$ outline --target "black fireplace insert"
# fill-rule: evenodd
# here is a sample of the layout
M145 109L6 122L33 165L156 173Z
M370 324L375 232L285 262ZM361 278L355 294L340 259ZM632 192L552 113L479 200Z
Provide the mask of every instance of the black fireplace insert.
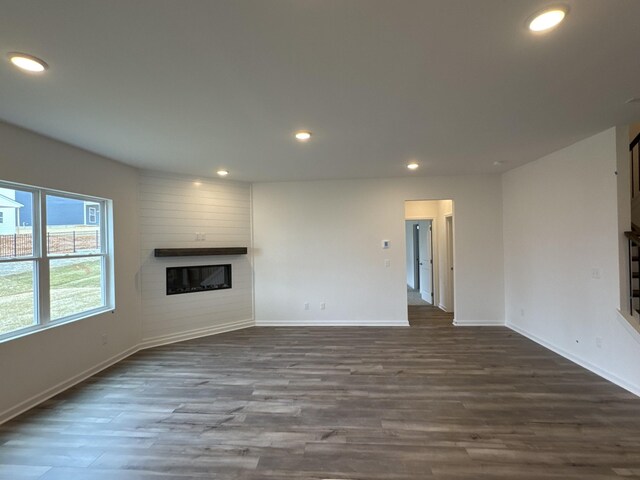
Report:
M178 267L167 267L166 272L166 288L167 295L171 295L223 289L227 289L232 287L231 278L231 264L223 265L190 266Z

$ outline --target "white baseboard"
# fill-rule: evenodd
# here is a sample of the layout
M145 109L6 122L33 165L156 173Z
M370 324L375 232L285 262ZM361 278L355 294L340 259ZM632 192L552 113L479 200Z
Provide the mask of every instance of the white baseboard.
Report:
M458 326L469 326L473 327L486 326L505 326L504 321L498 320L460 320L454 319L453 325Z
M292 327L307 326L322 327L326 326L337 327L341 326L346 327L354 326L367 327L408 327L409 325L408 320L329 320L313 319L311 320L292 320L288 321L276 320L266 320L256 321L255 326L284 327Z
M640 397L640 386L631 384L620 378L618 376L599 367L586 360L579 357L531 333L514 324L507 322L506 326L512 330L565 358L609 381L634 394Z
M246 319L244 320L228 322L222 324L191 330L174 334L170 334L143 339L139 346L139 350L145 349L202 337L224 333L255 326L253 319Z
M80 383L88 378L113 365L135 353L139 350L138 346L134 346L68 379L55 385L40 393L31 397L8 409L0 413L0 424L1 424L19 415L62 392Z

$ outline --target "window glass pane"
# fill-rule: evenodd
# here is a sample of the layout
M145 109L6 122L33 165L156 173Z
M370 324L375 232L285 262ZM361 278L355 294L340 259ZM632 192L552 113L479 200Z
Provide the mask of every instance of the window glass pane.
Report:
M34 266L33 261L21 262L0 263L0 335L30 326L35 323Z
M27 257L33 255L33 193L4 187L0 187L0 258L8 258Z
M101 253L100 227L102 219L101 204L96 202L51 195L47 195L46 199L47 219L46 233L47 251L49 255L63 255L77 253L83 254L90 253Z
M50 259L50 293L51 319L55 320L104 306L105 304L102 289L102 257L88 258Z

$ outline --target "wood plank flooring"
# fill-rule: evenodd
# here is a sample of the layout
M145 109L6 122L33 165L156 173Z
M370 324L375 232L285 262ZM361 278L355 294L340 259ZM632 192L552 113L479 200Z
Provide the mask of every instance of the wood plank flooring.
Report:
M409 322L412 327L433 326L437 323L444 327L451 324L454 319L454 314L451 312L447 312L437 307L430 305L408 305L408 316Z
M440 479L444 480L525 479L594 480L640 478L640 399L505 328L456 328L443 319L411 328L253 328L143 351L0 427L0 480L75 480L298 479Z

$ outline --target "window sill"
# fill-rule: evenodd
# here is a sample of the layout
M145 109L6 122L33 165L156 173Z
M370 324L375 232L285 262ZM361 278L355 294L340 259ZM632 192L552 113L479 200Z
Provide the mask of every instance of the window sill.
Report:
M34 334L72 323L89 318L107 313L115 313L115 307L102 307L97 309L92 310L50 322L44 325L36 325L0 335L0 344L13 340L26 337Z

